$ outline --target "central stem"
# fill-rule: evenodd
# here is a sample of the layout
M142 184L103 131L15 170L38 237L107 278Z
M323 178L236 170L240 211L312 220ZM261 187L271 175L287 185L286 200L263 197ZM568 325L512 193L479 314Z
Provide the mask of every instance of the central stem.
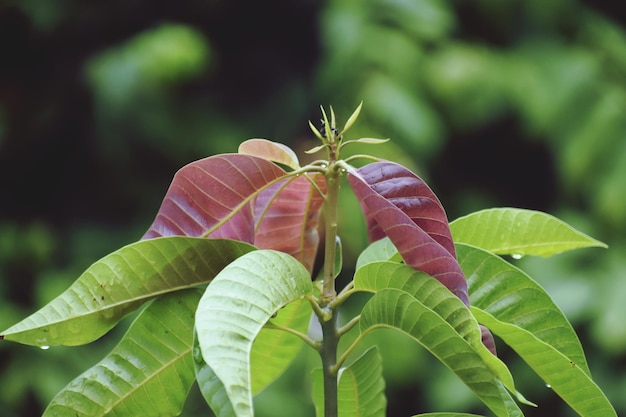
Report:
M337 213L339 186L339 173L333 160L328 167L327 182L327 193L324 210L325 224L325 246L323 276L323 287L321 301L322 306L329 303L336 298L335 279L336 250L337 230Z
M320 318L323 339L320 352L322 363L324 379L324 417L338 417L338 400L337 396L338 380L336 367L339 336L337 329L337 322L336 311L330 306L337 296L335 287L337 238L337 215L340 173L340 168L337 164L337 150L336 143L331 143L329 147L329 163L326 175L327 191L324 209L325 221L325 245L322 293L320 299L320 306L324 313Z

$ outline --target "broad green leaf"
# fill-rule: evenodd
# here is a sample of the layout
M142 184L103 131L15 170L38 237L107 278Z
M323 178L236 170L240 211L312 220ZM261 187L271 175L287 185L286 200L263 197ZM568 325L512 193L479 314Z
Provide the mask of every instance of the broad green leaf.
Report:
M456 244L460 263L468 278L473 313L481 324L485 325L514 349L535 371L548 384L574 409L583 416L610 416L615 414L606 398L592 380L582 347L570 323L542 288L523 272L498 256L484 250L463 244Z
M370 242L388 236L400 253L407 264L416 269L430 274L441 282L467 305L469 302L466 281L455 257L455 250L445 212L439 201L432 191L418 176L399 164L384 161L370 164L358 169L349 169L348 179L365 215Z
M487 367L519 401L528 405L535 405L526 400L521 393L517 392L512 376L506 365L489 351L482 341L482 333L475 319L465 305L436 279L420 271L415 270L403 264L387 262L376 262L365 265L355 273L354 284L355 290L375 292L391 288L402 290L413 297L425 308L430 310L448 323L456 333L457 337L463 338L469 346L462 345L467 351L470 346L473 350L472 355L477 354L484 362L481 367ZM451 365L446 364L452 369Z
M382 371L382 361L377 348L373 346L347 367L341 368L338 378L338 417L385 417L387 403L384 390L385 386ZM317 417L324 417L324 403L323 372L319 368L314 370L312 374L313 388L313 397Z
M370 244L359 256L356 263L356 271L362 266L370 262L385 261L402 262L402 259L397 249L388 237L385 237Z
M241 154L246 154L259 157L270 161L279 163L295 170L300 168L298 159L294 151L286 145L264 139L250 139L240 144L238 151Z
M168 237L141 241L126 246L106 256L92 265L64 292L41 309L2 333L4 339L37 346L68 345L81 345L97 339L109 330L120 320L151 298L170 292L205 284L227 265L242 255L255 249L252 245L230 240L183 237Z
M459 335L451 325L438 314L408 293L399 289L386 288L378 291L365 306L362 311L359 325L362 333L368 332L374 329L383 327L396 329L405 333L422 345L450 369L498 416L522 416L521 411L484 360L464 338Z
M537 337L531 332L516 325L500 321L490 314L476 307L472 307L472 311L479 321L490 329L522 357L522 358L547 384L552 389L580 415L584 417L604 417L617 416L616 412L602 391L592 380L587 370L579 367L577 363Z
M210 375L217 384L203 380L200 385L207 400L215 413L220 417L234 415L238 417L253 416L250 356L254 340L266 322L282 307L312 293L312 284L308 272L296 259L284 253L270 250L259 250L244 255L222 270L208 287L200 302L196 315L196 329L202 357L210 371ZM216 401L215 399L223 399L225 394L227 401Z
M460 218L450 223L451 228L455 242L466 243L489 251L493 253L512 255L516 257L527 255L535 255L547 257L566 251L578 248L591 247L608 247L604 244L578 231L564 222L552 216L542 212L530 210L511 208L495 208L476 212Z
M251 353L251 361L252 391L254 396L280 376L295 358L303 345L303 341L297 337L284 331L270 328L263 328L254 341ZM301 299L293 302L278 311L277 316L271 319L271 323L296 330L306 334L309 326L312 313L311 306L307 300Z
M457 252L461 266L468 279L472 305L492 315L499 320L522 328L534 334L537 338L550 345L574 362L589 375L589 371L582 347L577 336L568 320L546 292L526 274L500 257L484 250L463 244L457 244Z
M194 314L202 293L197 290L184 290L158 298L139 314L117 346L104 359L75 379L56 395L43 414L44 417L57 417L75 416L80 417L121 416L172 416L180 414L188 393L195 378L191 353L192 347Z

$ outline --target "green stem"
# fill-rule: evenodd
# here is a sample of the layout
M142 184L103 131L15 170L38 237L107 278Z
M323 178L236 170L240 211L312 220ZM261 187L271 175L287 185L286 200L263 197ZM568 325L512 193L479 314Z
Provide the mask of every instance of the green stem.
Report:
M307 335L300 332L291 328L273 323L267 322L264 327L270 329L280 330L286 332L295 336L299 338L314 349L320 350L319 344L312 340Z
M324 206L325 226L325 246L322 291L319 306L324 314L320 318L323 338L320 353L322 362L324 385L324 417L338 417L338 395L337 391L338 377L336 366L338 345L340 336L337 331L337 314L332 305L337 296L335 285L336 267L337 223L337 215L339 191L339 179L342 168L337 162L338 156L338 144L333 139L329 144L329 162L326 174L327 190ZM330 129L326 125L327 137L331 134Z
M323 284L320 302L323 308L336 298L335 281L335 268L336 248L337 226L337 212L339 188L339 168L334 160L331 160L328 168L327 177L327 191L324 209L325 221L325 246L323 276Z
M320 352L322 361L324 392L324 417L338 417L338 394L337 389L338 385L337 358L337 350L339 339L336 329L337 323L337 318L335 314L331 319L321 324L323 337L322 348Z

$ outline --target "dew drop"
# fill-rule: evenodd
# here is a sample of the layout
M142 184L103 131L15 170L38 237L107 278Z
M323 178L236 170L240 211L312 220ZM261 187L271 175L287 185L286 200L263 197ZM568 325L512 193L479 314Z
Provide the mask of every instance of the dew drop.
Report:
M546 384L546 386L549 390L550 389L552 388L550 384Z
M45 350L47 350L51 347L47 345L42 345L44 346L40 346L40 349Z
M513 254L511 255L513 259L519 260L520 259L524 256L520 254L515 253L517 254Z

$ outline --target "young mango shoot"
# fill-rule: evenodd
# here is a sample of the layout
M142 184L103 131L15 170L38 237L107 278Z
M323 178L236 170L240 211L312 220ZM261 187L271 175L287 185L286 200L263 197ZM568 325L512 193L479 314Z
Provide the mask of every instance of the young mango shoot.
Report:
M271 385L293 363L302 347L314 350L319 356L319 367L302 377L311 377L312 403L318 417L386 416L387 404L381 349L365 345L369 334L383 328L401 332L453 372L484 405L485 412L498 417L519 416L535 404L521 394L507 365L497 356L496 343L505 342L578 416L616 416L615 410L592 377L580 341L567 318L541 286L501 255L551 256L572 249L607 246L546 213L512 208L495 208L469 214L450 223L441 201L421 177L397 163L362 154L343 157L349 144L380 145L389 139L347 138L362 109L362 102L340 128L333 108L321 109L321 126L308 122L320 144L306 153L324 153L323 158L302 166L295 152L284 144L258 138L243 142L236 153L215 155L189 163L176 173L152 222L141 239L102 257L83 272L64 292L28 317L0 333L0 339L46 348L57 345L74 346L94 342L134 311L140 310L117 346L98 363L73 380L51 400L43 416L175 416L181 413L192 385L196 382L209 408L219 417L253 417L255 395ZM370 244L363 249L347 285L337 288L343 261L339 222L340 190L342 186L351 191L361 207ZM367 298L357 315L348 316L343 304L357 293ZM462 415L449 410L429 416ZM317 258L321 259L321 273L313 273ZM319 324L320 332L311 331L311 320ZM365 159L368 163L356 168L355 159ZM350 332L349 343L339 343Z

